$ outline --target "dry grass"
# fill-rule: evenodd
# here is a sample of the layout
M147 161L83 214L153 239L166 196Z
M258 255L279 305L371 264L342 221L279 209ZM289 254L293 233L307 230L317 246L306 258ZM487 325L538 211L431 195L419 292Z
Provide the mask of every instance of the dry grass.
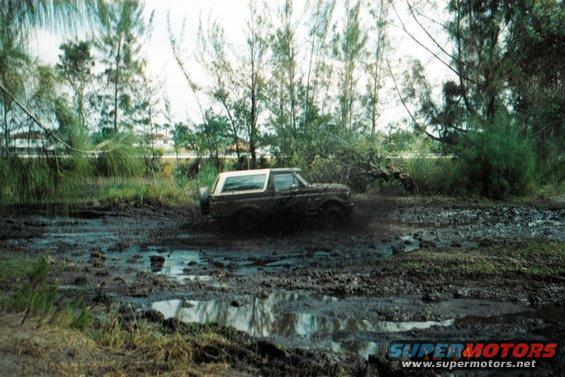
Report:
M142 322L136 331L121 332L125 330L112 332L107 328L99 330L94 333L82 332L70 329L43 325L38 327L37 322L29 321L20 326L21 313L3 314L0 324L0 376L77 376L84 375L107 376L240 376L245 374L232 368L225 363L194 364L191 359L192 350L195 345L192 339L179 333L165 334L159 330L157 325Z
M180 329L175 332L165 330L162 325L134 317L128 321L123 319L115 311L100 307L94 309L80 304L69 302L49 280L56 272L46 258L34 259L15 253L6 252L0 259L0 376L76 376L83 375L108 376L141 376L234 375L240 373L228 365L223 357L211 360L203 360L201 356L208 348L215 349L232 345L227 339L207 326L198 326Z

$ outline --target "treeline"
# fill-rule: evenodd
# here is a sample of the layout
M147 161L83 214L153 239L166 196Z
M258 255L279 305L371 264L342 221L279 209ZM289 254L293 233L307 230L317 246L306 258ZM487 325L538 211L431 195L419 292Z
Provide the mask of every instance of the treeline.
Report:
M0 0L0 73L3 141L0 165L1 192L13 192L28 187L48 187L89 174L122 175L155 174L160 168L151 135L161 132L172 136L176 151L190 149L209 159L216 169L226 168L218 156L229 146L235 147L239 168L260 166L260 148L270 148L272 166L300 166L319 180L341 180L363 190L385 172L399 169L410 176L410 190L451 194L479 194L498 197L524 193L544 184L559 188L563 181L563 59L565 16L562 3L555 0L486 1L476 0L452 0L447 3L448 22L441 24L426 10L446 5L415 1L311 0L302 5L290 0L272 2L249 1L242 47L231 41L222 25L214 20L200 20L195 51L188 51L183 25L179 29L167 18L171 57L183 76L200 113L194 119L174 120L174 110L159 78L149 76L142 46L150 40L154 20L141 1L23 2ZM397 63L391 37L393 29L429 52L431 58L441 63L451 78L443 81L439 97L427 78L423 62ZM58 64L46 67L27 50L33 29L50 25L66 25L61 32L88 36L79 41L75 37L61 45ZM23 161L10 150L10 134L39 127L57 147L43 150L44 160ZM381 121L382 114L390 107L398 109L398 119L388 125ZM89 157L92 150L101 151L95 162ZM207 79L198 81L196 71L204 71ZM431 32L430 24L441 31L441 37ZM397 158L410 152L411 158ZM41 181L50 177L47 186Z

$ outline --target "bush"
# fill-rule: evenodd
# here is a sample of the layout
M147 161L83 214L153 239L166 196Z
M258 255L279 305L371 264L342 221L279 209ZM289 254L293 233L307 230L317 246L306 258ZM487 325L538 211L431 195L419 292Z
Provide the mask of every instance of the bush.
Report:
M70 302L62 297L57 285L49 283L49 277L52 273L50 261L45 257L36 259L8 252L0 261L0 311L13 312L23 312L22 325L28 318L35 317L42 321L47 318L52 323L82 330L88 326L92 319L88 308L83 306L78 302Z
M162 160L163 155L163 151L158 149L148 149L146 154L144 157L145 171L146 175L155 175L162 172L164 167Z
M97 162L98 173L107 176L139 176L143 171L144 167L144 163L135 145L135 138L130 134L119 134L100 143L96 147L99 151Z
M423 194L463 195L469 192L468 181L467 176L461 176L461 161L455 158L446 157L434 158L423 154L417 157L409 159L405 162L406 168L406 173L414 180L416 192Z
M74 199L78 196L81 179L89 174L88 163L84 164L84 160L70 156L61 157L55 156L40 156L36 158L23 158L15 156L0 158L0 201L4 203L16 202L25 203L34 203L52 201L61 203Z
M360 192L365 192L374 178L370 175L373 169L372 164L376 164L381 165L385 158L381 154L377 144L369 139L360 138L347 145L337 145L333 154L324 156L318 155L305 167L304 172L310 181L324 183L342 183L348 185L354 190Z
M451 157L435 158L429 155L430 151L422 151L420 156L406 161L405 165L406 171L414 181L418 192L428 194L443 194L454 195L472 194L481 195L493 198L501 198L511 195L525 194L531 190L536 180L536 159L534 139L522 129L515 119L500 113L490 124L476 126L472 128L457 146L447 149L454 155Z
M529 134L522 132L521 128L515 119L503 114L498 114L491 124L487 124L483 131L475 131L469 134L468 140L456 152L461 160L462 166L461 176L467 177L467 184L472 190L488 197L501 198L510 195L524 194L530 190L535 180L536 159L534 139Z

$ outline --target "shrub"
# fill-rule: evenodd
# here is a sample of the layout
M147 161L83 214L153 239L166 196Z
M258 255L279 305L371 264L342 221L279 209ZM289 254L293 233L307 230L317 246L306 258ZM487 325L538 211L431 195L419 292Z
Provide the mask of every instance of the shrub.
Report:
M349 185L354 190L360 192L365 192L374 178L371 176L372 164L376 164L381 165L384 159L376 143L369 139L359 138L346 145L336 145L334 153L327 155L318 155L308 164L304 170L305 175L313 182L329 183L336 182Z
M430 157L422 154L423 155L408 159L405 163L406 173L414 180L416 192L423 194L435 194L462 195L468 193L468 181L467 177L461 175L461 161L456 158L447 157L439 158Z
M510 195L524 194L529 191L535 180L536 157L534 140L530 134L524 132L516 120L504 114L498 114L493 122L478 130L470 133L465 143L455 151L461 160L462 164L461 176L467 177L467 184L472 190L489 197L500 198Z
M100 143L96 147L99 151L97 162L98 173L107 176L139 176L143 171L144 167L144 163L135 145L135 138L130 134L119 134Z

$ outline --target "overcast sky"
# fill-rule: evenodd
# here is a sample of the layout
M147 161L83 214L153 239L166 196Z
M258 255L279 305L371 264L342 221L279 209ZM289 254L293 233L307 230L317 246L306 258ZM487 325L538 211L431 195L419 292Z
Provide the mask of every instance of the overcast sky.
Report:
M242 47L245 37L245 25L248 8L248 0L145 0L147 16L154 10L154 28L150 39L145 47L145 54L148 61L149 74L162 80L170 99L175 120L186 120L187 116L196 122L200 119L195 100L173 59L169 42L166 18L170 14L174 30L178 30L186 17L185 49L191 52L196 46L196 38L199 19L215 19L225 27L226 35L235 48ZM392 24L389 28L389 37L391 41L390 62L397 78L401 78L404 63L413 58L420 59L425 65L428 79L434 84L439 84L451 75L449 70L409 37L400 27L400 23L391 10L390 17ZM46 31L41 31L32 43L31 50L37 52L40 59L47 63L55 64L59 53L59 45L70 36L63 37ZM385 101L380 124L384 126L390 122L398 121L407 115L396 99L396 93L392 90L390 80L384 90ZM396 0L395 4L407 28L422 42L434 52L442 53L410 17L404 0ZM420 20L426 27L442 44L447 45L446 37L437 24L420 16ZM425 9L424 14L440 22L445 22L446 15L442 4L438 9ZM206 77L198 68L197 63L191 62L191 69L195 79L203 85L206 81ZM295 14L300 18L308 4L307 0L294 0ZM340 17L344 12L344 2L339 0L335 10ZM285 0L273 0L267 3L274 9Z

